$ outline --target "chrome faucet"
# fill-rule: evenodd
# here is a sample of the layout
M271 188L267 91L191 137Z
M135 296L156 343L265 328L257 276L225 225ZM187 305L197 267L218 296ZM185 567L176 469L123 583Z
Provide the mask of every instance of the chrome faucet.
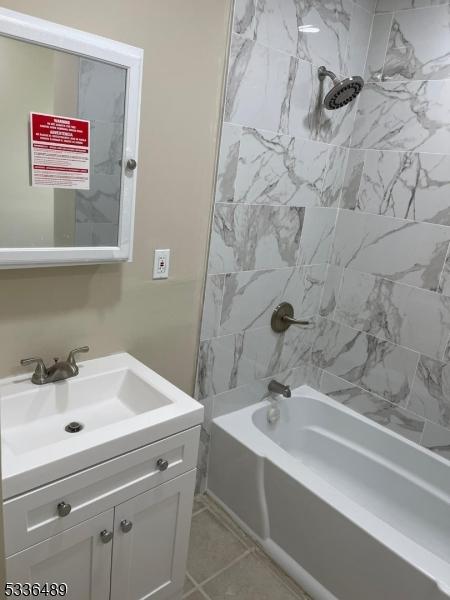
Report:
M271 380L268 385L268 389L271 393L280 394L284 396L286 398L290 398L291 396L291 391L290 387L279 382L275 380Z
M27 366L36 363L36 367L31 379L32 383L39 385L50 383L67 379L78 375L79 369L75 359L75 356L79 353L85 353L89 351L89 346L84 346L79 348L75 349L70 352L66 361L60 361L56 358L54 364L47 368L43 360L38 357L27 358L20 361L22 366Z

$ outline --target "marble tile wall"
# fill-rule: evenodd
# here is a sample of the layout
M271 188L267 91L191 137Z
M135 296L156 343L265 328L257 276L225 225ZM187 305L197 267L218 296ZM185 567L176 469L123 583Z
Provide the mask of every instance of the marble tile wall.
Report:
M356 111L356 104L334 113L325 111L321 103L330 83L320 84L317 75L318 66L325 65L340 74L363 73L375 4L370 0L236 0L219 160L198 365L196 396L205 405L206 415L202 437L201 477L205 474L210 418L249 404L266 395L268 379L274 376L295 386L307 382L318 388L322 370L310 362L316 328L297 330L292 328L282 335L273 333L270 327L271 312L283 300L293 303L297 315L314 320L318 317L333 244L334 233ZM299 31L302 25L315 25L321 30L316 35Z
M312 349L312 364L326 373L321 377L320 389L338 400L446 458L450 458L450 407L448 379L450 372L450 289L449 283L450 199L450 2L424 0L378 0L365 72L368 83L359 100L340 201L333 245L321 302L321 324Z
M444 457L450 458L450 131L450 2L427 0L236 0L199 354L196 396L205 406L206 417L203 430L200 487L204 485L210 419L267 397L267 380L274 376L295 386L306 382L369 418ZM327 112L321 106L328 83L320 87L316 68L322 64L342 75L364 74L367 84L358 101L339 111ZM293 303L296 315L314 319L313 329L289 329L284 335L273 334L269 326L271 311L283 299ZM309 35L298 29L305 25L317 26L321 32Z
M126 69L93 60L81 58L79 70L78 99L78 117L89 120L91 125L91 169L89 190L78 190L75 195L75 244L81 246L117 246L119 224L119 209L121 182L121 163L123 148L123 129L125 105Z

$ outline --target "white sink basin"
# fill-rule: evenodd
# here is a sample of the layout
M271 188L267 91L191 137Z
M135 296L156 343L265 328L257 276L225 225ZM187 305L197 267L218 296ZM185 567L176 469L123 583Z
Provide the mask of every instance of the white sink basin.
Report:
M64 381L38 386L31 383L31 373L23 376L0 380L3 498L8 498L95 464L201 423L204 407L128 354L124 353L80 363L80 375ZM82 429L74 434L64 429L71 421L82 424Z

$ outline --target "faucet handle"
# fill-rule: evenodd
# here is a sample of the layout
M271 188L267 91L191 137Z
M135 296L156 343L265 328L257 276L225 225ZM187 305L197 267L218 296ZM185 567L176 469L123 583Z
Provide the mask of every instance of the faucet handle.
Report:
M85 353L89 352L89 346L82 346L84 347L77 348L70 351L68 357L67 362L74 368L75 374L78 374L78 366L75 359L76 355L80 353Z
M27 358L21 360L20 362L22 366L28 366L32 364L36 363L36 367L34 372L32 378L33 383L40 384L44 384L47 374L47 369L43 360L39 357L33 357Z

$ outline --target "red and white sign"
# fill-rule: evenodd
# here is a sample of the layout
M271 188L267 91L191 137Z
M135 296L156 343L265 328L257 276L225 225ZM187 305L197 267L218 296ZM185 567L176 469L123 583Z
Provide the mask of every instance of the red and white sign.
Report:
M30 129L32 186L42 187L78 189L89 189L90 151L90 121L68 118L60 116L37 113L30 113Z

